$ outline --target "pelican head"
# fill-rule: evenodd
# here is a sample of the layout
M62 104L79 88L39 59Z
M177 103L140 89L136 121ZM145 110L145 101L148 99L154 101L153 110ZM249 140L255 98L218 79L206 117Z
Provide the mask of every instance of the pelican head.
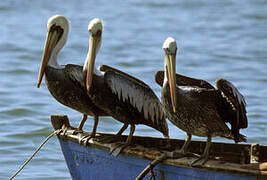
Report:
M102 38L103 23L101 19L96 18L92 20L91 20L88 26L88 30L90 35L89 42L89 49L86 60L84 65L83 70L85 73L87 70L86 77L86 87L89 94L92 83L95 63L95 59L99 49L100 49Z
M163 49L165 52L165 74L164 81L168 81L170 89L171 99L173 111L176 112L176 107L177 103L176 96L176 58L177 46L176 41L174 38L170 37L168 37L163 44Z
M37 85L37 88L39 88L44 74L45 68L47 64L51 66L57 67L58 65L57 60L57 56L59 52L65 44L66 43L69 30L69 20L65 17L61 15L55 15L50 18L47 23L47 33L45 45L43 53L42 62L40 69L39 74Z

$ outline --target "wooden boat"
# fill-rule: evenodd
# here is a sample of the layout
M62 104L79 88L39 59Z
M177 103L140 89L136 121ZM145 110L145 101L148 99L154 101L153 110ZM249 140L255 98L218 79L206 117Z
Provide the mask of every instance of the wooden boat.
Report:
M107 134L97 134L96 138L91 139L85 144L79 143L81 138L89 134L86 132L77 132L76 129L70 126L67 116L51 116L51 121L55 130L59 129L63 129L58 137L68 168L73 179L94 179L92 180L102 179L109 180L107 179L116 180L121 179L125 180L130 179L135 179L151 161L160 156L162 152L174 150L175 147L181 147L185 140L172 139L168 140L163 138L143 137L134 136L132 145L127 147L117 158L109 154L109 148L113 142L125 140L127 136L116 137L115 135ZM244 144L216 143L214 141L210 155L210 160L202 166L191 167L187 164L192 161L195 157L184 157L177 159L166 159L161 163L154 167L152 171L146 175L144 179L148 179L153 178L158 180L181 179L213 179L211 180L222 179L233 180L240 179L244 180L259 179L267 179L267 146L255 144ZM205 147L205 142L199 141L192 141L190 147L189 151L194 153L201 154ZM103 139L112 139L112 143L105 142Z

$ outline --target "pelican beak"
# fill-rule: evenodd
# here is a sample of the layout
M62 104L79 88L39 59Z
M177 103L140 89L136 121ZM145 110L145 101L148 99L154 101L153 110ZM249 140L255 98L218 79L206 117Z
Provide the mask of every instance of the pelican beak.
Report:
M176 55L173 54L169 55L167 53L165 58L167 62L167 67L168 81L170 89L171 99L172 107L174 112L176 112L177 103L176 94Z
M86 88L88 92L89 93L90 93L90 89L92 85L93 76L95 63L96 56L98 44L100 42L100 38L101 37L97 36L90 35L89 50L87 57L87 68L88 66L86 77Z
M47 64L48 63L51 56L51 54L53 50L58 42L60 38L63 33L62 28L61 30L52 27L48 32L46 38L45 47L43 53L42 61L40 69L39 74L37 85L37 88L39 88L44 74L45 68Z

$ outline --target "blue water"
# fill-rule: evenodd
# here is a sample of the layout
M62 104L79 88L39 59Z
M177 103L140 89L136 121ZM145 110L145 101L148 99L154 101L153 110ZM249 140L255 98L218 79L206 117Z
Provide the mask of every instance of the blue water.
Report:
M177 56L177 72L190 76L204 79L213 84L216 78L226 78L236 85L246 98L249 123L249 127L241 132L247 135L249 144L256 142L267 145L267 123L266 119L267 93L267 1L263 0L255 1L218 1L184 0L177 1L169 0L162 1L150 0L106 1L102 0L94 1L83 0L79 1L59 0L34 1L28 0L10 0L8 1L0 1L0 165L0 179L6 179L14 173L53 129L49 119L51 114L67 114L73 126L77 126L81 118L81 114L58 103L50 94L44 83L40 89L35 88L46 34L46 22L52 15L63 14L71 20L71 29L68 41L59 58L60 64L74 63L82 65L87 53L89 35L87 29L89 21L95 17L103 18L105 25L103 35L103 43L97 59L97 64L107 64L121 69L143 80L154 89L158 96L160 96L160 89L154 81L154 72L163 69L164 52L161 48L163 41L169 36L176 37L179 48ZM71 179L56 137L52 138L41 151L19 175L16 179ZM115 133L123 125L110 118L102 118L98 128L99 132ZM152 129L145 126L137 126L135 135L156 136L161 137L161 134ZM171 138L184 138L186 134L169 123L170 133ZM85 130L90 131L93 125L92 117L85 124ZM214 141L227 141L220 138L215 138Z

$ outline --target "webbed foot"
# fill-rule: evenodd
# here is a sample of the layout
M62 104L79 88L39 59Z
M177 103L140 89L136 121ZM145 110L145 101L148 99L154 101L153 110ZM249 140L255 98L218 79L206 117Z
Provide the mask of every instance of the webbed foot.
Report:
M79 144L86 146L88 143L90 139L95 138L95 134L89 134L84 136L83 136L79 138L78 143L79 141Z
M188 164L192 167L196 167L194 166L200 165L202 166L203 165L208 161L209 157L210 148L212 143L211 142L211 138L213 137L209 136L207 137L207 141L205 149L203 154L198 158L194 160L190 163Z
M208 160L210 158L207 156L200 156L200 157L194 160L189 163L189 166L194 167L198 166L199 165L203 166Z
M109 153L116 157L125 149L123 148L125 148L130 144L120 142L119 143L115 143L111 144L110 150Z
M167 152L165 153L168 158L175 159L183 157L190 157L194 156L192 157L198 157L199 159L200 155L193 153L189 152L185 152L182 150L175 150L177 151Z

